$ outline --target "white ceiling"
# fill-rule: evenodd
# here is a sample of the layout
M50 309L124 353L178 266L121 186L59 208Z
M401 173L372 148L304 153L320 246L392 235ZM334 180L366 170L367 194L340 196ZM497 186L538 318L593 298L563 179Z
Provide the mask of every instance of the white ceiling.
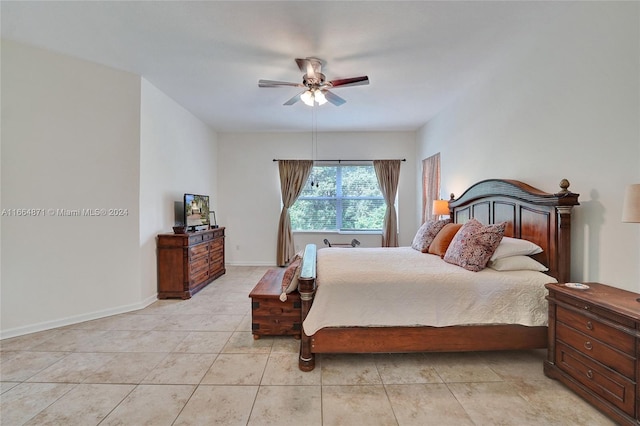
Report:
M2 38L25 43L139 74L218 131L308 131L312 122L311 108L300 102L292 106L281 105L300 90L294 87L258 88L257 80L265 79L301 82L302 76L293 58L315 56L327 61L323 71L329 80L368 74L371 85L333 89L348 102L339 107L328 104L317 108L317 127L319 131L416 130L470 86L492 74L507 62L510 55L528 48L535 37L541 35L547 22L565 9L557 2L537 2L317 1L259 2L172 1L123 2L119 1L35 2L3 0L0 5Z

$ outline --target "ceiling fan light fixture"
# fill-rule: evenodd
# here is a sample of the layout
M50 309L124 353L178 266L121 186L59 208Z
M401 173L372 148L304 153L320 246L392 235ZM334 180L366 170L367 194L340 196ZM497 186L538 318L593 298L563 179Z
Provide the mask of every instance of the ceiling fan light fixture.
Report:
M307 105L309 106L313 106L314 104L314 95L312 91L311 90L307 90L300 95L300 99Z
M315 100L318 104L318 105L322 105L326 103L328 101L327 100L324 94L320 89L316 89L314 92L314 96Z

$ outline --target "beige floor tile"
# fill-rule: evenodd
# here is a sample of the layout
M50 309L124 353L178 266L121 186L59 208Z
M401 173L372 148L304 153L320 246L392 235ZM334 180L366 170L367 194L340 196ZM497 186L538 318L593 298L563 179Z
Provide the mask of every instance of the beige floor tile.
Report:
M22 425L57 400L76 386L75 384L52 383L23 383L4 393L0 399L0 407L1 421L2 425Z
M484 359L483 359L476 353L465 352L461 353L435 353L425 354L425 360L427 365L433 366L440 377L446 383L469 382L483 382L502 381L503 379L491 369Z
M62 351L70 352L77 351L92 351L94 342L99 341L103 341L106 331L102 330L88 330L66 329L57 334L55 338L47 340L31 348L30 350L37 351Z
M32 333L27 335L4 339L0 341L0 352L11 351L18 351L29 350L47 341L57 338L57 336L64 333L64 328L58 329Z
M544 419L540 417L536 409L521 396L516 391L511 382L486 382L484 383L448 383L448 387L465 410L474 423L480 425L505 425L524 426L545 424Z
M478 357L497 374L505 381L538 380L545 378L543 371L543 363L546 358L546 351L534 350L536 351L514 351L494 352L478 353Z
M220 354L211 366L202 379L201 384L216 385L259 385L263 376L266 363L268 358L268 354Z
M66 394L29 421L26 425L40 426L49 425L54 426L63 425L67 426L76 425L80 426L91 425L96 425L101 421L134 389L133 385L86 384L85 384L79 384Z
M220 353L225 345L229 340L233 333L232 331L224 332L215 332L189 332L183 340L174 348L173 352L190 353Z
M46 382L81 383L98 369L113 358L114 354L98 353L71 353L54 364L28 379L31 382Z
M277 426L296 426L303 425L307 426L322 425L322 409L321 390L319 386L260 386L248 424L250 426L272 425Z
M101 426L127 425L146 425L153 426L172 425L195 390L195 386L187 385L167 385L163 386L149 385L139 385L102 421Z
M328 426L345 425L343 426L360 425L374 426L378 425L385 426L397 424L389 401L382 385L365 385L361 386L322 386L322 405L323 425Z
M189 333L184 331L152 331L144 331L139 337L135 339L127 349L127 351L138 352L171 352L184 340Z
M300 346L300 339L296 339L291 336L275 336L271 337L273 343L271 353L282 353L299 354Z
M298 367L298 353L272 353L269 357L261 384L266 385L321 385L322 376L322 370L318 364L312 372L303 372Z
M362 385L383 384L378 372L373 355L367 354L332 354L324 356L321 367L322 381L322 385Z
M8 391L16 386L20 384L20 382L0 382L0 394L2 394ZM1 421L1 416L0 419Z
M445 384L405 384L401 385L384 385L390 400L393 411L400 426L428 425L441 426L470 426L474 424L460 404Z
M232 332L236 330L244 317L243 315L199 315L181 314L179 315L171 315L163 316L163 321L155 324L155 330L193 331L223 331Z
M111 359L97 369L84 380L84 383L127 384L138 384L168 355L165 353L148 353L126 352L124 353L113 353Z
M173 426L204 425L239 426L246 426L258 388L257 386L218 386L200 385L184 408L175 422Z
M269 339L261 339L255 340L250 332L234 332L227 343L223 348L222 353L270 353L273 341Z
M142 383L149 384L198 384L213 363L216 357L216 354L192 354L170 353L142 380Z
M529 404L538 414L540 419L544 419L545 423L550 425L575 426L587 425L592 426L612 426L616 423L607 418L595 408L577 395L569 391L560 383L547 377L540 380L529 380L512 383L514 388Z
M68 352L3 352L0 356L0 380L5 381L24 381L41 371L49 367L69 354Z
M433 366L427 364L424 354L417 353L410 354L381 354L374 357L376 367L384 384L400 384L423 383L442 383L442 380Z

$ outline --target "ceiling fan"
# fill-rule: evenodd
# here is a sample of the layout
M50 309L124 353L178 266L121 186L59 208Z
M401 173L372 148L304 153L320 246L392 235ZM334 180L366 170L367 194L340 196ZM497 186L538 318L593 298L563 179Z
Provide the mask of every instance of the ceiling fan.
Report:
M324 61L317 58L309 57L303 59L297 58L295 61L301 71L304 72L302 83L286 82L260 79L258 83L259 87L264 87L268 88L273 87L290 86L304 88L304 91L296 95L283 104L286 106L292 105L301 100L307 105L312 106L316 103L322 105L328 101L334 105L339 106L347 101L333 93L328 89L342 87L364 85L368 85L369 81L368 77L364 76L326 81L325 75L321 71Z

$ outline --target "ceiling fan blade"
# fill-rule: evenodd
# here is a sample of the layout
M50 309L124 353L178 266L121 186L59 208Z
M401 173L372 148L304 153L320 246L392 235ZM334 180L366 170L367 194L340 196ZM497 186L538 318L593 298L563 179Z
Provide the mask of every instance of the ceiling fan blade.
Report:
M300 83L287 82L268 80L264 80L260 79L258 83L259 88L260 87L275 87L286 86L301 87L305 87Z
M329 85L334 88L339 87L351 86L368 85L369 81L368 76L361 76L359 77L340 79L334 80L329 82Z
M305 92L301 92L293 97L283 104L285 106L289 106L294 104L300 100L300 95Z
M324 95L327 101L331 103L336 106L340 106L345 103L346 103L346 100L342 98L327 90L321 90Z

